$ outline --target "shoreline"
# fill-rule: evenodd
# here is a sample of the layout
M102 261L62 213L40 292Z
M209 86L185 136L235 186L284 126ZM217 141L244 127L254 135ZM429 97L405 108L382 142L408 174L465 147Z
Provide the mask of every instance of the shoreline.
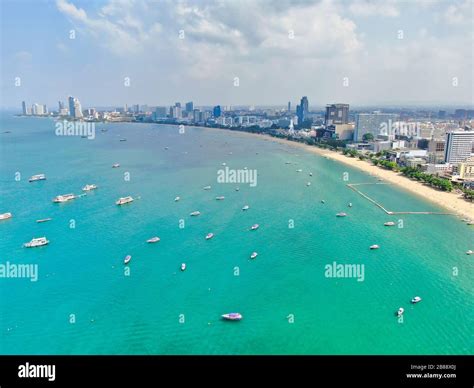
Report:
M227 130L231 133L271 141L277 143L286 145L322 156L357 169L382 179L387 182L395 185L427 201L447 210L454 215L463 218L474 220L474 203L469 203L457 193L440 191L413 180L399 173L387 170L356 158L351 158L334 151L323 149L298 142L294 142L264 134L259 134L241 131L233 131ZM211 130L222 131L222 128L202 127L197 127Z

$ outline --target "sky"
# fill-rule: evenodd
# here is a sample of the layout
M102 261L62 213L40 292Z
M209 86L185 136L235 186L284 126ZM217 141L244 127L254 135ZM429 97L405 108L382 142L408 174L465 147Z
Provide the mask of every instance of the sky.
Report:
M0 0L0 49L1 53L0 106L20 108L22 99L30 103L44 103L56 109L58 100L66 101L69 94L79 98L83 107L106 106L129 104L168 105L192 100L197 105L286 105L289 100L295 106L303 94L309 97L310 108L340 101L354 105L422 105L426 104L473 105L473 0L408 0L404 1L340 0L195 0L153 1L131 0Z

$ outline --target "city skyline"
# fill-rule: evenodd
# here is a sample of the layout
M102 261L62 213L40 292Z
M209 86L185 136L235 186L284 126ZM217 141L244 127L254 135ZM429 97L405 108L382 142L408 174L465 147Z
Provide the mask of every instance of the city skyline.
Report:
M2 8L2 107L16 107L24 100L56 105L58 95L75 95L93 107L136 103L162 106L181 99L199 101L199 105L240 105L285 106L289 100L295 107L301 95L309 96L310 105L324 107L326 103L348 103L352 106L417 105L472 106L472 56L467 55L472 8L470 1L390 2L378 4L364 1L320 1L307 3L287 1L284 6L265 2L230 2L224 7L218 2L151 3L147 2L109 1L96 2L59 0L54 3L4 2ZM248 22L249 16L258 21L259 28Z

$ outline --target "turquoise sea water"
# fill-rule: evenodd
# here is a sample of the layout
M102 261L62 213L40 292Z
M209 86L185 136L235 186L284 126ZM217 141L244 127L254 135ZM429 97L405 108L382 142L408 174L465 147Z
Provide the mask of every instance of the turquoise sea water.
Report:
M14 218L0 222L0 262L38 264L39 280L0 279L0 354L473 354L474 259L464 251L474 248L474 230L452 216L415 215L389 216L347 187L345 183L378 182L372 176L289 146L226 131L187 127L184 134L179 134L178 127L142 124L97 124L95 140L54 136L54 120L15 117L3 113L0 133L0 212L13 212ZM391 185L379 185L360 188L392 211L443 211L437 207ZM217 183L217 171L224 161L230 169L250 168L258 171L257 187ZM333 262L365 265L365 280L325 278L325 265ZM51 199L58 194L77 193L87 184L96 183L100 189L66 204L52 204ZM51 242L49 246L33 249L21 248L24 242L45 235ZM220 314L237 311L245 316L241 322L222 322ZM141 199L119 208L114 201L127 194ZM384 228L383 222L403 218L403 228ZM47 181L28 183L28 176L45 172ZM130 275L125 277L123 257L131 253ZM403 324L393 315L400 305L405 308ZM158 244L146 244L145 240L156 235L162 239ZM424 300L413 307L409 300L417 294ZM52 222L37 224L35 219L52 217ZM340 210L350 214L345 218L334 217ZM367 247L378 243L382 248L372 252ZM216 236L208 242L203 237L211 231ZM258 231L248 231L253 223L261 224ZM194 209L202 212L200 217L188 216ZM248 258L253 250L260 254L254 261ZM178 271L182 262L188 263L186 272ZM251 206L247 213L240 210L245 203ZM349 182L343 180L343 172L349 172ZM217 195L225 195L225 201L215 201ZM122 165L117 169L110 168L114 162ZM201 188L212 185L210 192Z

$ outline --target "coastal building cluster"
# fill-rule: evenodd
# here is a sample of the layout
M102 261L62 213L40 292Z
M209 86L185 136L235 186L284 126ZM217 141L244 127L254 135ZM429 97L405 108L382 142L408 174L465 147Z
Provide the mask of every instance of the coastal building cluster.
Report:
M382 110L365 109L349 110L349 104L343 103L328 104L322 109L311 109L307 95L302 97L293 111L291 101L281 107L230 106L219 105L198 107L191 101L185 103L177 102L170 106L152 106L136 104L104 109L88 108L84 110L78 98L69 95L66 104L59 100L57 110L50 111L46 105L35 103L29 106L23 100L22 105L22 115L45 116L90 122L151 122L184 125L193 125L226 128L273 135L306 142L310 144L325 143L337 149L342 148L364 156L377 155L402 167L414 168L424 173L442 177L474 188L474 109L441 110L394 108Z

